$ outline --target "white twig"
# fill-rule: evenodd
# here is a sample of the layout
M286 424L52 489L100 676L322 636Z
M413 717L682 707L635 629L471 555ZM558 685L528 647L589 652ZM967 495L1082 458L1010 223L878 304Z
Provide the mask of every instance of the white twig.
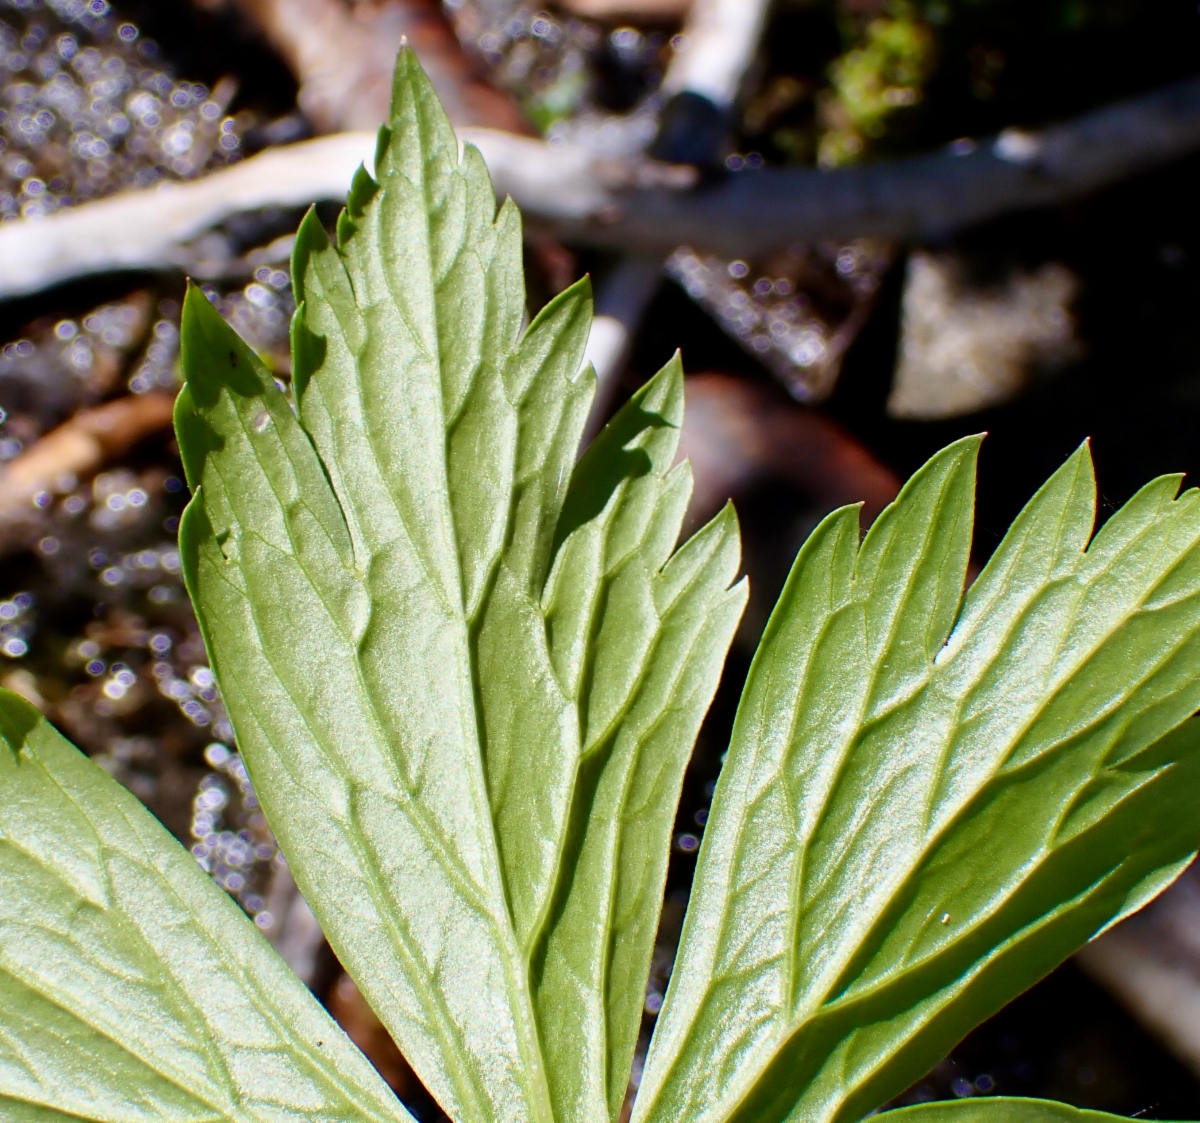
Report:
M728 109L737 98L742 82L758 48L768 5L767 0L695 0L685 24L682 47L674 54L660 89L668 96L687 91L703 96L720 109Z
M596 290L595 314L583 360L592 364L596 374L597 386L584 439L584 447L608 419L616 391L632 342L645 310L658 288L662 277L662 264L660 259L629 256L619 261Z
M981 143L961 143L934 154L837 170L775 169L741 173L712 187L682 192L690 173L664 164L615 162L570 145L555 146L494 130L462 129L460 135L478 145L490 168L499 194L512 194L530 223L576 243L610 247L650 257L684 244L747 257L791 244L864 235L917 239L943 234L1014 210L1061 202L1200 149L1200 79L1194 79L1089 113L1036 133L1008 131ZM120 195L41 219L0 224L0 299L28 293L74 277L111 270L176 267L188 261L186 242L238 211L343 197L354 167L374 150L369 134L341 134L269 151L197 181Z
M0 298L26 294L75 277L121 269L158 269L187 264L187 242L236 213L271 206L303 206L311 202L344 195L356 167L374 150L370 134L340 134L268 151L199 180L126 193L76 207L50 217L6 223L0 227Z
M677 51L665 76L661 92L669 97L686 92L706 99L718 110L710 139L713 151L719 147L724 130L723 125L757 49L768 0L695 0L684 27L684 45ZM657 289L662 273L662 254L647 256L639 254L635 251L620 260L598 290L595 319L589 336L587 357L593 364L597 377L597 390L584 441L594 436L609 415L619 380L641 317Z

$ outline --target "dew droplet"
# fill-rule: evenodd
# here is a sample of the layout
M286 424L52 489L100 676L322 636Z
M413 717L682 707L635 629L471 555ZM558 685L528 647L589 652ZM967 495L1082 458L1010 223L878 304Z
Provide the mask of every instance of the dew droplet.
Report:
M258 433L264 432L270 423L270 416L265 410L259 412L254 418L252 423L254 430Z

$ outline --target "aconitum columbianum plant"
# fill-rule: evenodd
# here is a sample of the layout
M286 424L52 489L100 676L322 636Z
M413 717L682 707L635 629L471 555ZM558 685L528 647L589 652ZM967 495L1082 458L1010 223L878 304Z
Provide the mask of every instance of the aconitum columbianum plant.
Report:
M559 294L525 329L519 214L496 203L480 154L458 143L411 51L403 51L373 173L358 172L333 243L312 214L296 238L292 385L284 390L196 289L187 297L177 432L193 496L180 528L187 580L239 746L295 877L340 959L432 1094L457 1123L614 1123L627 1093L682 775L746 598L732 509L679 545L691 474L674 462L684 399L676 360L640 389L576 462L594 377L580 366L592 312L586 280ZM634 1123L855 1123L924 1072L971 1028L1171 881L1199 847L1200 496L1169 476L1150 483L1095 534L1095 482L1084 446L1035 495L965 595L978 440L953 444L922 467L861 541L856 508L833 511L802 547L751 667L707 827L675 966L633 1109ZM5 692L0 716L0 1116L12 1123L333 1123L408 1119L404 1108L247 919L132 797L64 740L31 705ZM903 1108L895 1123L1078 1123L1092 1114L1041 1101L997 1098Z

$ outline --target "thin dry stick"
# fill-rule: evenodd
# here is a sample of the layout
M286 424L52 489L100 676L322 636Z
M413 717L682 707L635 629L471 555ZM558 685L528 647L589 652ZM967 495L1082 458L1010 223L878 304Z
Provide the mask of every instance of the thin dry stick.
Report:
M580 219L550 223L561 237L593 245L649 249L684 244L732 255L756 255L784 245L872 235L903 240L936 237L1012 211L1063 202L1137 173L1147 171L1200 149L1200 78L1194 78L1081 115L1066 123L1035 131L1008 129L983 141L959 141L937 153L828 171L811 168L764 169L739 173L712 187L687 193L657 189L629 191L605 210Z
M54 495L70 491L82 479L94 474L106 461L123 454L143 439L170 428L174 398L168 393L152 392L139 396L127 396L95 408L81 411L64 424L44 435L0 471L0 525L7 529L22 522L35 520L38 513L35 501L40 494ZM3 545L12 546L6 538Z
M683 44L673 58L663 80L662 91L669 96L687 91L706 98L718 108L724 110L732 106L740 92L743 80L756 54L766 18L768 0L695 0L688 15L683 32Z
M724 141L730 109L756 53L765 18L766 0L695 0L684 28L684 46L676 52L664 78L662 91L670 97L689 94L716 111L705 124L710 135L701 138L701 147L715 152ZM597 392L585 437L591 438L607 418L633 337L645 311L659 286L663 255L632 253L620 260L597 292L597 316L589 336L588 355L597 373ZM668 105L667 119L673 119Z
M1062 202L1200 149L1200 79L1193 79L1089 113L1039 132L1007 131L979 143L963 143L934 154L837 170L773 169L740 173L713 187L688 192L669 185L690 182L690 172L659 164L613 162L571 145L554 146L495 130L462 129L462 135L480 147L500 194L512 194L529 221L567 240L654 256L682 244L748 257L784 245L871 234L909 240L939 235L1015 210ZM0 225L0 299L31 292L70 278L122 268L169 268L187 264L186 242L237 211L343 197L354 166L374 149L370 134L343 134L270 151L195 182L121 195L38 220Z
M303 206L315 201L343 196L354 170L373 150L373 138L361 134L344 134L271 150L199 180L142 191L131 191L73 208L44 219L14 221L0 226L0 299L26 294L72 278L123 269L157 269L186 267L190 260L187 242L236 213L271 206Z

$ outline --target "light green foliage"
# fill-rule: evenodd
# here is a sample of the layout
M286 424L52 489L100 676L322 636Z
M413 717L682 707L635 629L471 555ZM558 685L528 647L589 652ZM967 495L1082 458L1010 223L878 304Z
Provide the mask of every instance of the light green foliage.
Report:
M371 1067L235 905L134 797L62 738L28 702L0 690L0 1064L0 1117L7 1123L326 1123L333 1120L379 1123L409 1118Z
M607 1120L620 1108L636 1043L682 773L743 605L736 524L729 509L672 556L692 483L686 465L672 469L682 414L682 371L675 361L638 393L573 469L593 383L579 368L592 312L586 282L561 294L523 331L520 220L511 203L497 211L485 166L473 147L462 152L427 82L406 50L397 69L392 126L381 135L374 179L360 172L333 246L312 214L300 229L294 266L299 308L294 329L295 407L197 289L189 293L184 318L186 386L176 412L187 477L196 492L181 529L186 574L222 690L263 806L333 947L423 1079L451 1114L467 1121Z
M585 282L561 294L523 330L520 223L511 203L498 209L479 153L459 146L411 52L403 51L373 176L359 172L334 245L311 214L297 236L293 387L283 390L197 289L187 294L177 431L193 496L180 531L185 573L230 715L264 809L333 947L424 1081L458 1123L609 1123L619 1117L635 1047L683 771L745 601L731 510L675 549L692 482L686 464L673 467L683 410L682 370L674 361L634 396L575 465L593 377L579 368L592 310ZM860 543L856 508L829 515L802 549L751 670L706 834L676 966L635 1109L637 1123L853 1123L916 1077L973 1025L1170 881L1200 844L1200 737L1191 715L1200 705L1200 496L1167 477L1148 485L1092 539L1096 487L1085 447L1031 501L965 598L977 439L953 445L923 467ZM0 1115L17 1123L78 1119L104 1123L339 1123L406 1118L401 1108L250 924L133 799L62 740L28 704L0 693ZM974 1123L981 1112L1020 1123L1100 1123L1101 1117L1035 1101L998 1100L903 1109L894 1123Z
M836 166L853 162L865 156L870 145L885 136L891 118L899 111L915 106L923 99L924 85L931 75L935 60L934 39L929 27L908 3L900 2L889 4L887 14L876 15L860 32L857 43L831 63L829 71L830 91L822 106L825 129L819 142L818 159L823 166Z
M1200 491L1176 497L1178 477L1154 480L1112 517L1089 545L1095 518L1095 483L1086 446L1069 459L1023 511L960 606L971 540L976 437L951 445L917 473L859 546L856 509L837 510L815 530L798 557L750 673L706 832L675 970L648 1060L634 1120L854 1120L903 1089L970 1029L1100 930L1168 883L1200 841L1195 804L1200 776L1200 734L1193 722L1165 737L1200 705Z

